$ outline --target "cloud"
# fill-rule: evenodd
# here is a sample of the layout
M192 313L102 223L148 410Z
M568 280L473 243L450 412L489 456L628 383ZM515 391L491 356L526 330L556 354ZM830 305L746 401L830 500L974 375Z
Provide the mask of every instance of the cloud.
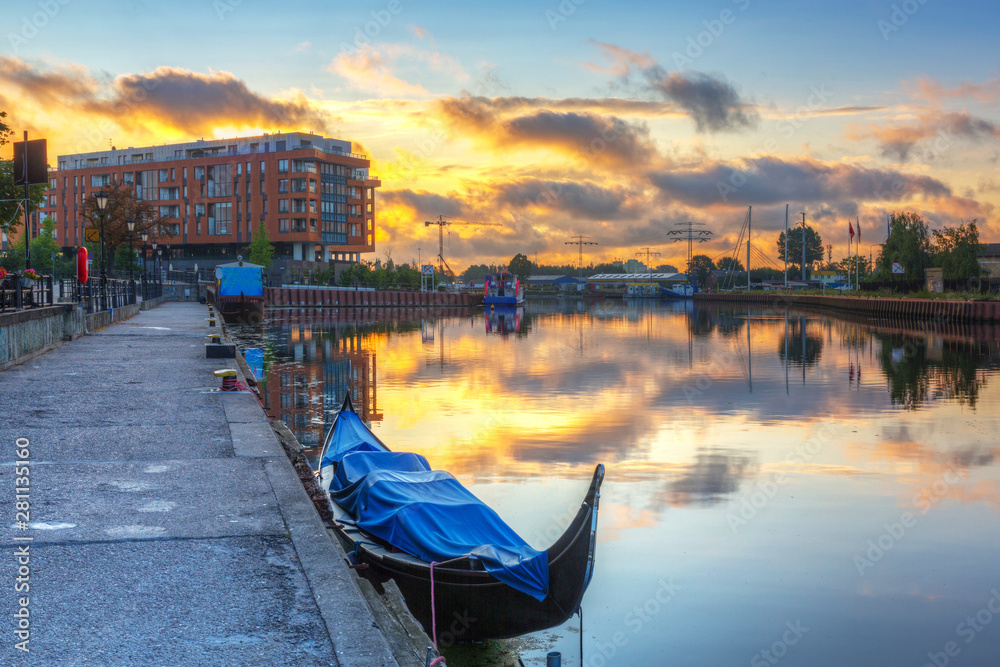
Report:
M621 219L627 212L630 216L634 212L626 208L630 193L622 189L604 187L591 182L583 183L537 179L521 179L514 182L495 184L495 194L497 205L502 206L522 207L529 206L546 209L555 209L576 217L594 220Z
M855 140L870 138L877 140L882 156L902 162L908 161L915 151L921 152L917 158L928 162L953 147L956 139L976 141L1000 138L1000 129L993 122L971 115L967 112L945 112L928 109L921 109L915 122L899 125L879 126L875 125L862 128L848 128L847 137Z
M21 98L47 109L74 115L82 113L103 116L122 128L142 128L150 122L190 133L207 133L218 125L244 127L328 131L330 116L313 107L302 95L292 100L272 99L251 91L244 81L227 72L198 73L179 68L161 67L149 73L123 75L104 83L83 68L72 66L44 69L12 57L0 57L0 84L18 88Z
M742 98L734 86L722 77L699 72L668 72L647 54L638 54L615 45L591 40L613 64L605 69L590 62L585 66L594 71L608 72L617 77L618 85L635 87L644 92L651 92L673 103L695 121L698 132L738 131L756 126L759 118L752 104Z
M648 162L657 158L658 154L650 138L648 128L643 124L625 121L617 117L578 112L558 112L547 110L509 117L499 111L488 98L461 97L438 100L435 105L438 115L453 135L467 136L500 150L506 150L513 146L524 148L548 148L575 155L586 161L622 166Z
M687 111L696 124L698 131L705 132L733 131L755 126L757 122L757 115L739 95L734 86L723 79L696 72L681 74L665 71L660 68L654 68L645 74L651 88L655 90Z
M447 217L461 217L463 213L461 200L454 196L446 196L426 191L403 190L393 190L379 191L381 200L385 205L406 207L416 213L422 218L419 222L433 219L440 215Z
M326 69L331 72L339 75L348 80L355 88L382 95L417 97L430 97L431 93L422 86L405 81L393 72L400 69L413 70L415 66L420 65L419 75L424 75L427 68L447 75L450 80L459 83L467 81L469 77L457 60L437 50L418 49L409 44L398 43L369 46L359 50L339 53Z
M984 104L996 103L1000 98L1000 77L981 83L966 82L950 88L927 76L919 77L914 81L904 83L904 90L916 98L921 99L938 107L947 101L955 99L970 98Z
M421 86L409 83L391 73L389 63L382 53L370 47L351 53L341 53L328 65L327 70L344 78L355 88L380 95L419 97L431 97L430 92Z
M734 162L717 162L691 169L675 169L650 172L649 179L666 197L691 205L711 205L738 201L742 204L775 204L789 202L809 203L866 201L871 202L895 202L917 194L937 198L951 198L951 189L942 182L931 177L906 173L890 169L879 169L841 163L831 163L808 159L784 160L771 155Z

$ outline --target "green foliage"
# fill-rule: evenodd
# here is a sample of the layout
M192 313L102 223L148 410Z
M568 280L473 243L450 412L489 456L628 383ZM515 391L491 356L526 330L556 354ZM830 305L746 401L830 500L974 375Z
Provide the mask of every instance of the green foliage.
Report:
M136 274L141 273L142 269L141 262L134 250L129 248L127 244L125 245L119 245L115 250L113 261L114 276L123 279L129 277L130 271Z
M322 285L329 285L334 280L335 272L333 268L328 266L324 268L313 271L312 275L312 279L315 284ZM251 258L250 262L258 263Z
M522 280L527 280L532 274L532 264L526 255L518 253L511 260L508 265L508 268L511 273L518 276Z
M834 264L832 269L844 275L845 279L853 284L856 273L856 269L862 279L871 275L872 269L868 258L862 255L852 256L842 258L839 262Z
M735 257L728 256L720 258L717 264L717 268L721 270L740 272L744 272L746 267Z
M716 268L714 262L706 255L699 254L692 257L687 268L687 275L694 275L699 287L705 287L707 277L710 271Z
M266 269L270 269L273 265L273 255L275 251L274 245L270 243L265 223L261 221L254 235L247 252L249 262L261 265ZM332 280L332 268L330 278L322 282L325 284Z
M793 264L796 268L797 273L801 276L802 266L802 258L803 236L801 226L789 230L787 263L790 271ZM822 262L824 255L824 247L820 234L807 224L805 228L806 264L811 268L812 262ZM783 230L777 237L778 258L785 262L785 234Z
M677 273L678 271L677 267L671 264L660 264L655 269L656 272L665 273Z
M469 283L470 281L481 280L486 277L500 272L501 268L499 265L493 265L479 264L477 265L471 265L459 276L459 280L464 283Z
M930 233L926 224L919 215L911 212L891 214L889 235L876 262L876 278L887 280L894 278L891 269L894 262L901 263L905 270L904 276L908 279L923 280L924 270L932 265Z
M933 232L934 242L934 258L935 264L943 269L943 278L948 279L967 279L980 277L983 273L982 268L978 261L977 256L980 244L978 228L975 220L955 227L947 227L942 230Z
M751 268L750 273L751 283L760 282L764 280L782 280L784 277L784 272L782 269L778 269L771 267L763 267L759 268Z

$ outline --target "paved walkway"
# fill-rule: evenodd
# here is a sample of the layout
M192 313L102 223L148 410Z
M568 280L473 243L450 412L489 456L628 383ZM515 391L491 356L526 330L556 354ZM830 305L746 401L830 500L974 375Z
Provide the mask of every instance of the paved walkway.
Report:
M0 502L4 503L0 533L0 663L12 665L395 665L367 608L252 394L220 394L212 369L235 366L234 361L204 359L207 307L198 304L168 303L0 373ZM26 529L17 527L15 500L17 439L28 439L30 523ZM30 623L29 654L17 649L18 612L26 596ZM15 592L19 576L30 591ZM18 552L29 570L19 569Z

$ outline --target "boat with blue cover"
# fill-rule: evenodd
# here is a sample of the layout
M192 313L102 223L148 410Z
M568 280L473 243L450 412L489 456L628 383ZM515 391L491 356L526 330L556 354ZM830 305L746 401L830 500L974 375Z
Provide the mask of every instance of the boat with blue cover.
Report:
M556 626L568 620L579 608L593 574L600 487L604 477L604 465L597 465L587 495L564 534L547 550L533 549L492 510L448 472L432 469L423 455L392 451L374 435L357 414L348 393L324 444L319 470L320 484L330 497L336 533L352 565L375 584L393 579L402 593L411 613L433 635L436 620L449 628L460 618L461 631L451 633L460 641L511 637Z

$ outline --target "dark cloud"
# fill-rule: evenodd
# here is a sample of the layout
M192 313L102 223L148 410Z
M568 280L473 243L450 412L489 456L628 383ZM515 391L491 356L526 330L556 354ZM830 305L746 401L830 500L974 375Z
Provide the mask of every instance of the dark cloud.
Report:
M289 101L269 99L250 90L245 82L226 72L215 72L204 74L176 68L160 67L151 73L129 75L118 78L114 84L117 99L111 102L112 107L125 103L133 105L143 113L152 115L162 122L181 128L208 129L217 124L242 125L279 129L308 129L319 132L328 132L328 117L311 107L305 98ZM96 103L95 110L107 109L107 104Z
M199 73L177 68L161 67L150 73L125 75L104 83L82 68L42 69L17 58L0 56L0 82L5 86L17 87L24 97L47 107L61 107L71 112L96 114L107 118L123 127L140 126L151 120L179 129L195 132L208 132L218 125L252 126L279 129L329 131L329 116L311 107L304 97L290 101L269 99L250 90L245 82L226 72Z
M497 149L506 149L512 146L545 147L576 154L588 162L605 163L620 166L646 162L658 157L647 127L643 124L628 122L614 116L606 116L582 112L554 112L546 109L527 114L509 117L488 98L463 97L442 99L436 102L436 108L450 130L459 135L471 135L480 140L488 142Z
M697 72L688 72L681 74L674 72L668 72L657 66L643 71L643 76L650 88L686 111L695 122L698 131L705 132L734 131L752 127L758 123L758 117L749 104L742 99L734 86L724 79Z
M638 54L612 44L589 40L600 48L604 56L612 62L610 68L587 64L591 70L609 73L614 77L614 86L633 89L641 94L651 92L674 104L694 121L699 132L736 131L756 126L759 119L751 104L742 98L734 86L722 77L699 72L668 72L648 54Z
M453 217L463 216L462 203L458 198L445 196L425 191L404 190L379 190L379 198L388 205L404 205L414 210L426 220L432 220L438 216Z
M619 218L625 212L625 205L629 196L625 191L603 187L587 182L581 183L531 179L524 179L515 182L497 185L496 197L499 204L516 207L535 206L559 210L581 218L603 220Z
M886 157L903 163L913 158L928 162L948 152L958 140L982 141L1000 138L1000 128L993 122L971 115L967 112L942 112L924 109L916 122L904 125L872 126L849 133L850 138L874 138L878 143L881 154Z
M788 202L811 203L849 201L896 201L917 193L932 197L950 197L952 193L948 186L935 178L905 173L890 169L877 169L840 163L827 163L805 159L789 161L770 156L746 160L742 163L714 163L695 169L677 169L650 173L650 181L668 197L690 205L705 205L738 202L742 204L774 204Z
M681 476L668 485L670 495L676 504L713 504L726 500L727 496L735 493L746 478L755 472L757 467L754 453L749 451L737 450L714 449L699 452L694 463L689 465L682 472Z

